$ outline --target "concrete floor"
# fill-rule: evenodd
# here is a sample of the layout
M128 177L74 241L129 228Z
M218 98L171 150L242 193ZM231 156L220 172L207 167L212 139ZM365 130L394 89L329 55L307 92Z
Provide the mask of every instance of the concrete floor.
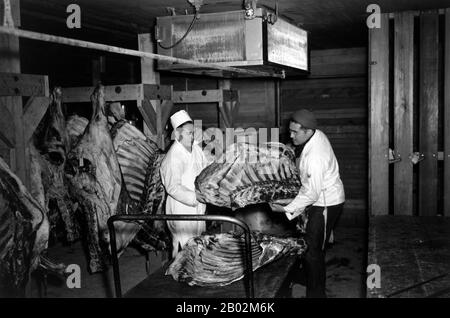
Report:
M367 231L363 228L339 226L335 231L335 243L331 245L327 251L326 261L327 267L327 294L329 298L357 298L366 296L365 277L366 256L367 254L366 245ZM101 298L114 296L114 282L111 268L107 272L98 274L88 274L87 269L87 264L81 244L77 243L70 247L60 245L52 247L49 251L49 257L59 262L79 265L81 270L81 288L67 288L66 281L48 277L47 297L56 298ZM137 284L146 276L145 257L134 248L130 247L125 252L120 259L122 291L125 292ZM167 259L166 254L161 253L151 256L152 262L150 266L151 273L162 265ZM292 287L292 297L297 298L305 297L305 287L295 283ZM35 297L39 297L37 280L33 280L31 295Z

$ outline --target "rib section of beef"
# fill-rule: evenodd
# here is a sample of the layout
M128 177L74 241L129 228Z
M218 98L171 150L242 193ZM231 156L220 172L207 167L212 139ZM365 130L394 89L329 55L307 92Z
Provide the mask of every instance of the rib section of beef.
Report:
M167 270L165 275L171 275L176 281L185 282L192 286L225 286L243 278L245 270L245 257L244 248L245 240L243 234L239 234L230 232L211 235L204 235L190 239L181 252L179 252ZM306 249L306 245L303 239L295 238L284 238L261 234L254 233L251 237L251 250L253 271L288 254L302 254Z
M200 202L236 209L252 204L274 201L280 199L293 199L298 194L301 184L294 161L294 154L291 149L280 143L267 143L260 146L246 143L238 143L230 146L220 159L206 167L197 178L195 183L197 198Z
M122 174L125 187L130 197L131 203L126 209L126 213L133 214L139 213L148 214L163 214L163 205L165 192L160 178L159 169L161 162L165 154L160 151L157 145L134 126L121 119L112 127L111 132L113 139L114 148L116 152ZM161 249L165 248L168 242L168 237L165 232L165 223L161 221L149 222L134 223L135 227L129 229L127 240L122 246L126 246L131 239L135 238L136 233L140 230L135 241L142 247L146 249Z

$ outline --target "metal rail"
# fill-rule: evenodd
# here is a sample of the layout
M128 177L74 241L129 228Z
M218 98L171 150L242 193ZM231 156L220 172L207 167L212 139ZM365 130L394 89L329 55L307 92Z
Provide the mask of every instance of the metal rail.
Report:
M75 39L18 29L13 27L0 26L0 33L6 34L23 38L72 46L103 51L120 54L139 57L143 58L147 58L171 62L175 64L183 64L201 68L205 68L214 69L256 77L269 77L284 78L284 75L273 72L266 72L256 71L232 67L224 66L212 63L205 63L163 55L118 47L109 45Z
M118 257L116 241L116 235L114 226L114 222L121 221L127 222L153 220L181 220L204 221L218 221L229 222L237 225L244 230L245 243L244 248L245 257L244 258L245 263L244 274L247 283L245 284L246 292L248 298L254 298L254 289L251 239L250 230L246 223L233 217L218 215L157 215L139 214L131 215L127 215L115 215L109 218L107 222L109 228L111 249L113 270L115 287L116 297L121 298L122 294L120 277Z

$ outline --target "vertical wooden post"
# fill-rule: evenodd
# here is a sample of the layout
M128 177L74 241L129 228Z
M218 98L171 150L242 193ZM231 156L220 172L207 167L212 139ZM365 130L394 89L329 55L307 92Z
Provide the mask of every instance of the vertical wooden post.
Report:
M432 216L437 214L438 168L438 112L439 110L438 92L439 42L439 16L437 10L422 13L420 17L420 83L419 87L420 103L419 149L425 156L419 167L419 215L428 216Z
M13 118L14 125L15 147L10 150L10 167L19 177L26 186L29 187L29 173L26 167L29 165L29 161L26 156L27 152L26 148L27 148L24 138L24 132L22 120L23 114L23 106L21 97L2 97L0 100L0 105L6 106L9 110ZM18 37L2 34L0 37L0 50L2 56L0 60L0 72L20 73L20 62L19 39ZM20 0L10 0L13 19L15 27L20 27Z
M281 129L281 80L279 79L275 79L275 84L274 82L275 88L275 121L274 126Z
M232 113L231 110L231 103L229 102L220 102L218 103L219 111L220 125L223 127L228 128L232 128L232 124L233 118L231 118ZM231 88L231 80L227 79L222 79L224 80L219 80L218 83L219 89L224 90L230 90Z
M100 58L97 58L92 60L92 84L94 87L98 85L98 84L101 80L101 63Z
M413 169L412 164L409 158L413 151L413 68L414 46L413 40L414 34L414 14L410 12L395 13L395 31L394 82L394 146L397 153L401 157L401 161L395 164L394 171L394 214L399 215L413 215Z
M160 74L156 70L156 60L152 59L145 58L141 58L141 82L145 84L160 84ZM156 131L157 135L156 138L158 146L162 149L166 148L165 147L164 132L166 123L162 123L161 118L161 102L158 100L151 100L152 107L154 108L156 115ZM151 34L147 33L147 34L138 34L139 46L139 50L146 52L155 53L156 49ZM144 121L144 134L151 135L151 131Z
M369 30L369 113L369 201L369 213L372 215L387 215L389 211L389 164L388 160L389 148L389 18L388 14L381 14L381 28L374 28Z
M445 16L445 49L444 54L445 62L444 60L445 65L444 94L445 94L444 101L444 192L444 215L450 216L450 195L448 195L450 192L450 9L446 9Z

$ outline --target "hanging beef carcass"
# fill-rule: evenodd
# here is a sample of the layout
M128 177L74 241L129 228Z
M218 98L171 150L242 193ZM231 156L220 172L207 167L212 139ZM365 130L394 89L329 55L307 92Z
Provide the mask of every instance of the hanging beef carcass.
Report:
M29 275L41 264L41 255L47 247L49 231L49 222L42 206L35 200L15 174L13 174L5 162L0 157L0 295L4 297L9 297L24 296L26 286L29 280Z
M69 116L66 123L66 132L68 139L68 150L72 149L76 146L79 141L89 122L89 120L83 117L82 117L75 114L70 116Z
M53 90L48 111L33 136L30 147L31 166L30 164L31 186L30 191L34 197L38 198L48 214L51 229L51 233L55 234L57 224L61 220L64 227L67 241L72 242L78 238L78 230L68 192L67 183L64 172L64 168L68 146L68 137L66 131L66 124L61 105L61 89L58 87Z
M164 213L162 209L164 194L164 189L162 185L159 173L159 168L164 154L159 151L158 146L148 138L134 126L128 123L124 120L120 120L112 127L111 132L113 139L114 148L116 152L123 178L123 183L129 195L130 199L129 205L124 210L128 213L135 214L137 213L160 214ZM128 233L128 237L122 237L124 248L133 237L140 230L137 241L143 246L161 249L165 247L167 238L165 234L164 223L160 221L153 222L142 222Z
M218 161L214 162L205 168L195 180L197 199L201 202L234 209L244 207L248 205L279 200L293 198L298 194L301 184L294 161L294 152L281 143L268 143L258 146L247 143L237 143L230 146Z
M66 173L69 181L71 197L75 200L81 209L86 221L87 241L89 256L89 266L91 273L106 270L106 258L109 245L109 233L107 227L107 221L109 217L117 213L117 207L121 190L121 183L122 179L119 165L104 112L105 103L103 86L97 86L91 98L93 109L92 117L81 138L77 144L68 154L68 163L66 167Z

